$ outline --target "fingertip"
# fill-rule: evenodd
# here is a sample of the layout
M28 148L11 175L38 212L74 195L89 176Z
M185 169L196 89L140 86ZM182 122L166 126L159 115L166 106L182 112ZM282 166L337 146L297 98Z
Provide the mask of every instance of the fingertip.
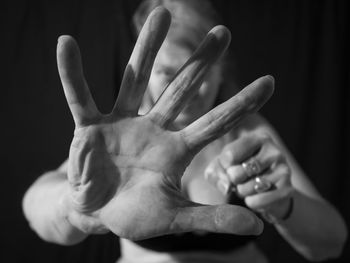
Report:
M262 220L255 214L253 214L255 218L256 224L256 233L253 235L259 235L263 232L264 228L264 224L263 220ZM246 200L244 200L248 208L254 209L254 207L258 207L254 204L254 200L255 201L257 196L249 196L244 199Z
M159 6L152 10L152 11L148 16L144 24L138 37L138 42L142 46L146 46L148 50L154 50L153 54L157 53L166 36L170 26L171 20L171 15L169 11L163 7Z
M57 61L59 69L71 68L71 69L75 68L80 70L81 64L80 50L76 41L72 36L68 35L62 35L58 38L57 49Z
M264 76L257 79L241 91L246 100L245 104L249 106L247 107L248 111L255 112L259 110L270 98L272 95L274 91L274 79L272 76L268 75Z
M230 205L222 205L217 208L216 215L216 222L218 229L220 229L224 232L230 233L238 235L259 235L263 232L264 224L262 220L257 217L254 213L246 208L238 206Z
M267 76L263 76L268 79L272 82L273 86L274 85L275 81L275 78L271 75L265 75Z
M263 85L262 85L265 90L265 91L269 98L270 97L271 97L274 91L275 82L275 78L271 75L268 75L261 77L259 80L263 82Z
M244 220L246 220L247 226L246 224L246 229L243 228L243 230L242 234L247 235L254 235L256 236L261 235L264 229L264 223L257 215L250 211L249 210L250 214L248 215L249 214L244 215L248 217Z
M155 8L151 13L151 14L155 16L159 16L162 19L166 20L170 20L171 18L171 14L169 10L162 6L159 6Z
M76 43L73 37L69 35L62 35L60 36L59 36L57 40L57 44L58 50L60 50L64 47L68 47L67 46L76 44Z
M171 15L169 11L165 8L161 6L158 6L151 12L149 16L151 27L152 30L161 30L165 32L165 34L168 30L170 26L171 20Z
M214 35L224 48L225 49L228 47L231 41L231 34L230 30L226 27L222 25L218 25L216 26L210 30L208 34L210 34Z
M243 182L242 170L240 165L233 165L235 166L230 166L226 171L228 176L230 180L233 184L238 184Z
M73 38L69 35L61 35L59 36L57 41L59 42L57 43L62 43L70 39L71 38Z
M219 158L221 166L225 169L229 168L232 164L233 155L231 151L232 150L227 150L222 154L220 156L220 160Z
M226 26L222 25L218 25L214 27L208 32L215 34L218 38L226 39L224 40L229 41L231 38L231 33L229 29Z

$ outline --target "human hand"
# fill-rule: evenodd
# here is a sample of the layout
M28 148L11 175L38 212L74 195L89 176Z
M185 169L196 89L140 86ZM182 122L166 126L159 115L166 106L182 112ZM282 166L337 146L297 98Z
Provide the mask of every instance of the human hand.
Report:
M293 204L291 197L293 190L290 177L290 168L282 150L274 141L269 134L263 134L259 131L255 131L241 136L236 140L225 146L221 154L214 160L210 163L205 172L205 177L212 183L216 185L221 192L228 194L232 191L236 192L237 196L244 198L246 205L253 210L261 213L269 222L277 222L287 216Z
M200 230L239 234L259 234L262 230L262 222L247 209L233 205L210 206L198 204L184 198L180 193L181 177L195 154L207 144L231 129L237 121L249 113L258 110L272 94L273 86L269 78L258 79L233 98L220 105L182 130L172 130L172 122L196 91L207 70L226 49L230 40L230 33L224 26L218 26L211 30L204 41L189 60L179 71L151 110L144 116L138 116L138 110L149 79L154 59L160 46L164 39L170 23L170 15L164 8L157 8L148 18L141 32L125 71L118 98L111 114L103 115L98 111L92 98L83 74L79 50L75 41L69 36L59 37L57 52L58 68L67 101L74 119L75 127L74 137L70 149L68 165L68 179L71 191L67 196L71 209L68 218L72 224L87 233L94 233L109 230L121 237L135 240L173 233Z

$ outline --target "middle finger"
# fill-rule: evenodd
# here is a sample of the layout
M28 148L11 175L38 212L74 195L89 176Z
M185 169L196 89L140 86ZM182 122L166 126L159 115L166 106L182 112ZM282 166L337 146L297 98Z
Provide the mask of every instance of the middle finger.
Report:
M230 32L225 26L215 26L208 34L197 50L178 72L165 90L149 113L149 116L162 127L167 127L178 115L187 102L191 99L200 86L204 76L211 66L225 51L230 41Z

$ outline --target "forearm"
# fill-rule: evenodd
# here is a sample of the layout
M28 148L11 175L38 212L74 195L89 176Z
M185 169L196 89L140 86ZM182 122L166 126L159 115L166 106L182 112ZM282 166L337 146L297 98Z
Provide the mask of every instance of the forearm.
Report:
M276 224L276 227L279 232L296 250L308 259L314 261L324 260L328 258L334 258L339 256L341 252L347 236L347 230L344 221L335 208L325 201L320 199L311 198L297 191L293 193L294 204L291 216L286 220Z
M276 224L276 228L285 239L301 254L310 260L321 260L338 256L341 252L347 236L347 231L345 223L341 216L334 207L322 198L315 187L305 174L282 141L276 131L260 115L253 115L242 124L241 133L267 134L272 138L283 154L287 161L291 171L291 186L295 189L293 192L294 208L290 217L285 221L278 220L281 224ZM287 206L289 202L283 202L283 208L278 210L283 211L275 215L271 214L272 217L280 218L288 210ZM272 201L270 205L275 206Z
M44 240L64 245L71 245L81 241L88 235L71 224L70 219L70 206L67 198L69 189L65 175L58 171L54 171L43 175L29 188L24 197L23 202L23 207L24 213L32 229Z

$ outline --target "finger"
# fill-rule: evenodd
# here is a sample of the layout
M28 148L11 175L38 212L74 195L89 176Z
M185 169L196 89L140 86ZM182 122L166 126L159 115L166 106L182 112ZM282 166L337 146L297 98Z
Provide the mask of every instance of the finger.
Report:
M161 126L166 127L176 118L186 104L198 90L202 82L205 75L211 66L225 51L230 41L230 33L226 27L222 26L216 26L209 32L204 40L192 56L178 72L165 90L149 113L149 116Z
M212 161L205 171L204 174L205 179L213 185L217 187L223 194L227 194L230 188L230 182L228 177L225 171L222 167L220 163L219 164L218 159L214 159L216 160Z
M231 166L225 170L233 184L241 184L246 181L251 177L268 171L269 170L273 169L276 165L284 162L284 158L280 150L273 144L269 138L259 140L259 144L263 144L259 151L253 156L245 160L241 160L241 164ZM250 143L247 140L248 148Z
M276 189L277 188L281 188L282 184L284 183L286 179L290 177L289 170L288 166L284 164L279 164L274 170L269 173L262 176L260 176L260 178L273 186L270 190ZM241 197L245 197L258 194L257 193L255 189L255 186L257 183L255 178L252 178L252 179L242 184L237 185L237 192Z
M263 144L260 150L253 158L258 162L260 166L260 170L263 171L267 169L273 169L276 165L280 164L285 163L285 158L281 151L277 146L278 145L274 144L271 138L267 138L263 139Z
M149 80L155 58L159 49L165 38L170 25L171 18L169 11L162 7L154 9L148 17L141 31L136 43L128 64L125 70L119 94L114 107L113 112L125 112L132 115L136 115L139 108L146 88Z
M175 217L171 226L171 233L195 231L208 231L212 232L233 234L240 235L258 235L262 233L263 229L263 222L253 213L247 209L239 206L224 204L226 205L208 206L194 204L194 206L182 207L177 209Z
M248 180L245 170L242 166L243 165L236 165L229 167L226 171L231 183L235 185L241 184Z
M263 141L261 137L257 136L243 136L229 144L225 146L222 152L219 157L220 162L222 166L226 169L233 165L240 164L251 156L259 151L262 145Z
M57 61L59 74L67 101L75 122L76 126L82 126L90 123L97 119L100 115L92 98L83 74L80 52L77 44L73 38L69 36L62 36L58 38L57 53Z
M232 129L237 123L240 120L250 113L257 111L270 97L272 95L274 83L273 77L269 76L265 76L256 80L245 88L235 96L215 108L181 131L183 137L190 150L197 152L209 143Z
M274 191L261 193L256 195L249 196L245 198L245 202L248 207L256 211L259 211L264 210L268 207L273 207L275 203L279 203L288 199L292 196L293 190L290 186L289 188L285 188L276 190Z

